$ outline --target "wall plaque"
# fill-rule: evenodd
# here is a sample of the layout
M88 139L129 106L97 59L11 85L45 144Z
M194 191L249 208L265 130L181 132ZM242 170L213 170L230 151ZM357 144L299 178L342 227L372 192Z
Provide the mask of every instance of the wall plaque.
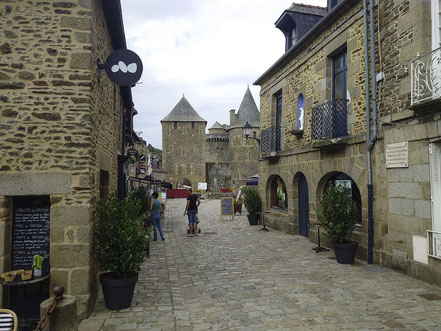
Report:
M386 145L386 168L399 168L408 167L408 142L401 142L403 143L398 143L390 144Z

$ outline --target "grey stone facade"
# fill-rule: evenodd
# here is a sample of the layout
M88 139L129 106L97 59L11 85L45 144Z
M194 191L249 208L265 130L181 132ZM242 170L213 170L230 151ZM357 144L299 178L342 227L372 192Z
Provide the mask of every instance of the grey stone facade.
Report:
M0 2L0 110L0 248L0 273L11 269L11 231L15 198L32 196L48 197L50 204L50 287L64 285L66 294L76 296L79 317L84 317L90 310L96 294L98 267L94 251L93 217L96 202L103 190L111 192L116 191L118 174L118 154L123 155L123 119L133 106L130 89L115 86L96 65L97 59L102 63L115 48L126 48L119 1L80 0L59 2L49 1L12 1ZM107 25L112 24L112 32Z
M363 1L347 0L340 3L255 82L261 86L261 135L268 128L274 127L276 122L275 95L282 90L281 150L261 154L259 190L263 198L267 225L289 233L300 234L304 215L309 221L308 232L303 234L315 242L317 238L316 221L320 195L329 181L344 177L351 180L354 198L359 202L361 213L359 223L353 234L353 239L359 243L358 258L368 259L368 176L366 102L370 101L370 139L373 135L372 120L373 113L372 98L366 97L363 19ZM435 185L431 177L429 144L439 144L441 136L440 96L434 95L424 104L411 104L411 61L431 49L431 1L391 1L382 1L374 7L375 25L375 72L380 74L376 83L377 126L376 141L370 141L373 197L373 230L372 255L374 263L401 270L415 277L441 285L441 261L428 255L428 232L434 229L434 216L431 209L431 186ZM347 103L346 136L330 139L317 139L312 130L318 123L312 112L333 99L333 58L343 52L347 54L346 73ZM387 148L396 143L406 143L407 163L399 167L386 167ZM276 176L283 178L289 200L287 209L276 208L272 200ZM302 93L305 115L303 132L297 129L299 98ZM307 208L300 206L306 194L300 191L300 180L304 175L307 185ZM369 77L369 89L373 88Z

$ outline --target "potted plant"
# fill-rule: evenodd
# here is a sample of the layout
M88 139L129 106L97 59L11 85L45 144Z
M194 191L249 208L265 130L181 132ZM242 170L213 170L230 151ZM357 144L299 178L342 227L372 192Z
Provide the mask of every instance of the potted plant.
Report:
M134 290L138 277L138 273L146 256L144 250L149 240L149 229L143 226L145 214L141 213L142 206L140 201L130 196L120 201L116 194L110 194L106 199L102 200L98 203L96 214L96 218L98 246L98 256L100 262L107 272L100 275L100 281L102 285L105 303L106 308L113 310L123 309L130 307L133 296Z
M42 256L38 255L34 255L33 260L33 273L34 277L40 277L42 274L42 266L44 259Z
M245 187L243 188L244 200L244 205L248 212L248 215L247 215L249 222L250 225L257 225L258 223L258 214L257 214L261 209L262 204L260 196L256 187Z
M332 241L337 262L344 264L353 264L358 243L351 241L351 236L355 226L357 218L357 205L352 199L350 189L343 185L337 185L333 183L328 186L326 191L320 196L320 207L318 211L318 218L322 225L329 239Z

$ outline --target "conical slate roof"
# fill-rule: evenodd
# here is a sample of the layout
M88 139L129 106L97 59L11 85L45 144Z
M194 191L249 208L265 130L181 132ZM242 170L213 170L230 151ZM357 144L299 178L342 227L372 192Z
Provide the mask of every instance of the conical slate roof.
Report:
M181 99L167 116L162 119L161 122L204 122L208 122L202 118L191 105L185 97L184 95Z
M242 128L247 122L253 127L260 127L260 114L253 97L250 90L248 86L240 106L237 115L237 119L234 125L231 126L230 129L239 127Z
M209 128L209 130L212 129L221 129L225 130L223 126L217 121Z

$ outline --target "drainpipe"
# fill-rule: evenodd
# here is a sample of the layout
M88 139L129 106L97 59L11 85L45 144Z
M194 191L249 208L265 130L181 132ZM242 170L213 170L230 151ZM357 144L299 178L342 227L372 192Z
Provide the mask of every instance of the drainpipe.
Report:
M375 59L374 34L374 15L373 17L374 0L369 0L370 24L371 72L372 80L372 97L373 119L373 137L370 136L370 100L368 59L369 59L368 47L367 8L367 0L363 0L363 7L364 29L365 69L366 101L366 123L367 161L367 173L368 205L368 264L372 264L373 254L373 192L372 179L371 156L371 152L377 137L376 108L376 82Z

